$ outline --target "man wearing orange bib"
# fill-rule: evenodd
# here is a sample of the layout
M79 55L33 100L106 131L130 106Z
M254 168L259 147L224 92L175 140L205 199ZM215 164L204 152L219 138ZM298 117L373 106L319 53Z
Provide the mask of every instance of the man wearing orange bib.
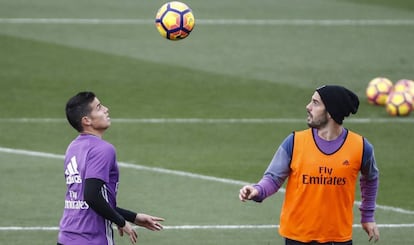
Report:
M309 103L306 107L308 115L307 122L309 129L292 133L280 145L262 178L257 184L244 186L240 189L239 196L241 201L252 200L260 203L266 198L276 193L287 178L285 198L281 212L279 234L284 237L286 245L321 244L333 244L352 245L353 209L357 179L360 172L361 202L360 208L362 228L367 232L370 241L379 241L379 232L374 217L378 184L379 174L374 155L374 149L367 139L347 129L342 126L344 118L357 112L359 104L359 98L353 92L341 86L333 85L326 85L316 89Z

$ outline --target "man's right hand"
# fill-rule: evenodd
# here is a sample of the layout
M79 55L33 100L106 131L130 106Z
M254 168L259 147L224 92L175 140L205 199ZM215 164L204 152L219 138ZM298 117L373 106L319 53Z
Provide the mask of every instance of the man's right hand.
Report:
M123 236L124 233L127 233L129 236L131 243L134 244L137 242L138 238L138 236L136 232L131 225L127 222L126 222L124 227L119 227L118 225L118 229L120 236Z
M250 185L246 185L240 189L239 195L239 199L244 202L248 200L250 200L257 196L259 194L257 189Z

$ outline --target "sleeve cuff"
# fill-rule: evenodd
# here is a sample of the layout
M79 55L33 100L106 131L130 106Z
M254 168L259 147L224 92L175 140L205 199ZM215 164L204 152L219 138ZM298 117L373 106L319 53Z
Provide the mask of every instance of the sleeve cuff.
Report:
M252 199L253 201L258 202L262 202L264 198L263 197L263 189L260 185L256 184L252 186L258 191L258 195Z
M375 222L374 214L374 210L361 210L361 223L374 222Z

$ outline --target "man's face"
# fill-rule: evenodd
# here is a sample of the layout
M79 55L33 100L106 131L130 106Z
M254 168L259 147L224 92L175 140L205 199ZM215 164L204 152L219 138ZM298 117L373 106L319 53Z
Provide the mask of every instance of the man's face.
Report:
M99 131L106 130L111 124L110 118L109 115L109 109L100 103L99 99L95 98L93 102L90 105L92 110L91 111L88 116L90 125L93 129Z
M313 95L312 96L310 103L306 106L307 114L308 114L307 118L307 122L308 126L314 128L319 128L317 129L324 127L328 122L328 113L326 110L325 106L320 97L319 93L315 91Z

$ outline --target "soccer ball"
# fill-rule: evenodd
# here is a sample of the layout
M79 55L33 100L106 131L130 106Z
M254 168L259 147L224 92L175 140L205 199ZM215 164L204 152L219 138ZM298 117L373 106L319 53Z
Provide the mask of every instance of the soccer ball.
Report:
M377 77L370 81L366 89L366 94L368 101L370 104L379 105L385 105L386 103L387 98L389 94L392 90L393 88L393 84L389 79L382 77Z
M155 20L155 24L158 31L163 37L172 40L180 40L186 38L190 33L193 29L195 25L195 19L191 9L185 4L181 2L176 1L172 1L164 4L157 12Z
M392 91L389 95L386 101L386 110L390 116L408 116L413 108L413 98L411 94L407 92L403 91Z
M414 95L414 81L406 79L401 79L396 82L394 86L393 91L404 91L410 93L413 97Z

